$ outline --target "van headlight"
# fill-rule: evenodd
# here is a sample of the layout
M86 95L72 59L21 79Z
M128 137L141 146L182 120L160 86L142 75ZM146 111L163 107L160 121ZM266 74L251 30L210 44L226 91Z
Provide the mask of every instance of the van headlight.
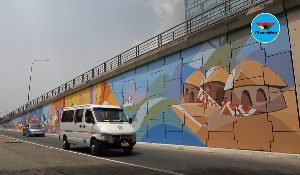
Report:
M132 136L132 141L135 142L136 142L136 133L133 133Z
M132 139L136 139L136 133L133 133L132 135Z
M106 140L114 139L113 138L111 134L110 134L101 134L101 137Z

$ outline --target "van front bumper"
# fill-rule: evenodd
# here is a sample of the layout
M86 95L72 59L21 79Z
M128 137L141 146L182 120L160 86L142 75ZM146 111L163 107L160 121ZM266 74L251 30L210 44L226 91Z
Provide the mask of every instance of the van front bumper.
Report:
M132 147L136 144L135 140L113 140L113 142L111 143L107 140L98 140L98 143L101 148L106 149L122 149L126 147Z

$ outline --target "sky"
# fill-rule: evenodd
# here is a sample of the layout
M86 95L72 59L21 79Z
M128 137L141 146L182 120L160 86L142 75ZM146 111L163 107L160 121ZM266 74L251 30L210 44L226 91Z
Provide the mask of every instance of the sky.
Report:
M49 60L48 62L44 61L36 61L33 66L30 95L30 100L34 99L67 82L108 60L137 45L142 42L179 24L184 22L184 0L25 0L0 0L0 77L1 81L0 86L0 117L10 112L27 103L30 72L31 64L36 60Z

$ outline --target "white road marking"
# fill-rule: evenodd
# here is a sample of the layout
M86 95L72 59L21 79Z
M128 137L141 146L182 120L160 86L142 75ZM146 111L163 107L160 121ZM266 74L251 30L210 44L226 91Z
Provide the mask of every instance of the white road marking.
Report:
M138 165L124 162L120 161L118 161L114 160L101 157L93 156L88 154L80 153L68 150L65 150L57 148L47 146L43 145L39 145L35 143L29 142L24 140L20 140L20 141L25 142L36 145L52 149L55 149L61 151L65 151L76 154L85 156L92 157L94 158L108 161L121 164L132 166L142 168L156 171L161 172L177 175L182 175L182 174L169 171L162 170L154 168ZM15 140L19 140L18 139L10 137L7 137ZM3 136L2 134L1 136Z

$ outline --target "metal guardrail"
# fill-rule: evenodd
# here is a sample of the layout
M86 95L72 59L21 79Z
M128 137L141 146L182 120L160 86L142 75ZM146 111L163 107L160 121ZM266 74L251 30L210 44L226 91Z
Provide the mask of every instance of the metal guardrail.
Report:
M117 67L123 64L128 61L147 53L183 37L187 36L195 32L204 28L212 25L220 21L230 17L235 14L242 11L266 1L268 0L224 0L223 2L216 5L210 8L196 16L166 31L130 49L107 61L77 77L42 95L25 104L9 113L4 116L0 122L6 121L12 118L16 115L24 111L49 99L67 91L86 82L95 77L100 76L104 73Z

